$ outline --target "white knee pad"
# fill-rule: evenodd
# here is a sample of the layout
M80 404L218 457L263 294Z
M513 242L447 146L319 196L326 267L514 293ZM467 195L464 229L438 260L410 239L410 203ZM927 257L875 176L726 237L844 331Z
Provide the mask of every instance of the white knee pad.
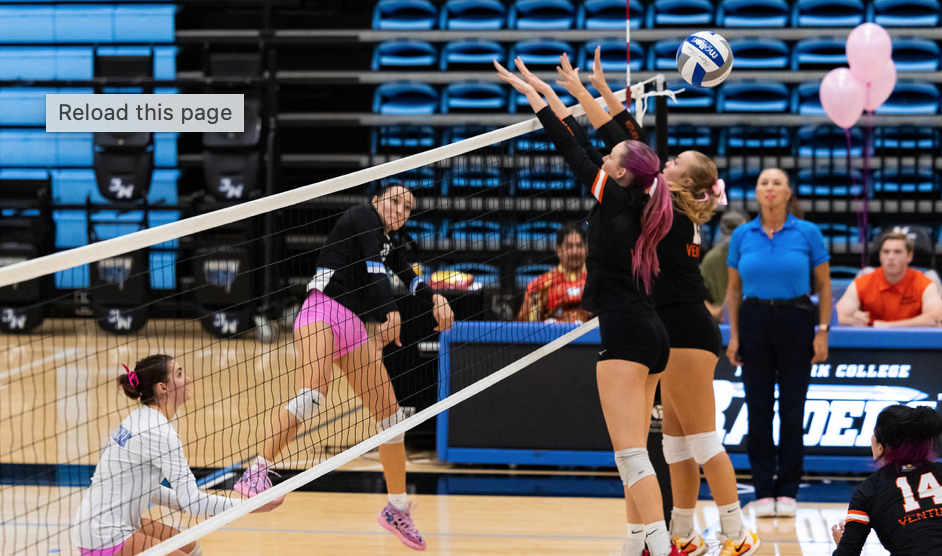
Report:
M663 453L666 463L672 464L695 458L689 447L686 440L687 437L677 436L672 436L664 434L662 440Z
M405 413L401 407L394 414L377 422L376 426L377 430L377 433L381 433L406 419ZM404 442L404 433L396 436L384 443L386 444L396 444Z
M319 391L310 389L301 389L296 397L286 404L285 409L297 418L300 422L304 423L313 418L326 406L326 399Z
M711 432L691 435L685 437L688 448L698 464L702 465L720 453L725 452L725 448L721 443L716 431Z
M201 546L199 541L196 541L194 548L190 551L189 555L192 556L203 556L203 554Z
M615 452L615 459L618 470L623 482L626 486L630 487L645 477L655 475L655 471L649 459L647 450L642 448L632 448Z

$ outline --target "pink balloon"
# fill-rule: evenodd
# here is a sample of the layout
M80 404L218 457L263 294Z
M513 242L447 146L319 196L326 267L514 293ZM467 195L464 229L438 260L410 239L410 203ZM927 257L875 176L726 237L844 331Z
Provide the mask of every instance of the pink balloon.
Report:
M866 87L852 75L848 68L837 68L829 72L822 81L819 94L822 106L829 117L835 124L844 129L850 128L856 123L863 111L866 92Z
M880 75L867 84L867 91L865 97L864 109L868 111L874 111L885 102L893 92L897 79L897 73L894 62L890 60L883 69Z
M892 45L890 37L884 28L877 24L871 23L864 23L855 28L850 34L846 43L846 53L851 72L863 83L871 82L882 73L887 62L891 61L892 51Z

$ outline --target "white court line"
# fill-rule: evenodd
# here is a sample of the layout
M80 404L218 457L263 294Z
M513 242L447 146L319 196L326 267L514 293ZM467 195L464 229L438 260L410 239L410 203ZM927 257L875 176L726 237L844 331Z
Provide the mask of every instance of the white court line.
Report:
M68 348L57 353L46 357L41 360L31 362L31 363L14 368L4 373L0 373L0 380L4 380L12 376L39 365L43 365L52 361L73 355L77 352L77 348Z

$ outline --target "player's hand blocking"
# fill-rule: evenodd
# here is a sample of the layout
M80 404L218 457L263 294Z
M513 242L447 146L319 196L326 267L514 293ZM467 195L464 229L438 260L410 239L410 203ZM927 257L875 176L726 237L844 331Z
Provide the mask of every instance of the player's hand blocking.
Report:
M568 92L574 96L586 89L580 80L578 68L573 68L569 60L568 55L564 54L560 57L560 66L557 66L557 72L561 78L557 80L557 84L565 88Z
M454 321L454 314L450 305L446 298L438 293L433 296L434 309L433 307L433 315L438 325L435 329L437 331L444 331L450 329Z
M401 316L398 310L387 314L386 321L379 326L378 333L382 347L387 345L394 340L396 345L401 347L400 333L401 329Z

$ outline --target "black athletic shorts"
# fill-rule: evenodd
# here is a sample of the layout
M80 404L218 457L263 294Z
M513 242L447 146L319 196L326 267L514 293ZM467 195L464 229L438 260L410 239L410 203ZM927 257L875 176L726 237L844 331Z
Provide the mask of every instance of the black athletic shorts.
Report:
M718 326L706 306L701 302L671 304L657 307L657 312L668 334L671 348L686 349L697 349L707 351L719 356L722 348L722 339Z
M670 345L666 331L658 318L630 312L612 311L599 314L599 325L601 340L599 361L620 360L638 363L648 367L650 375L664 372L669 357Z

